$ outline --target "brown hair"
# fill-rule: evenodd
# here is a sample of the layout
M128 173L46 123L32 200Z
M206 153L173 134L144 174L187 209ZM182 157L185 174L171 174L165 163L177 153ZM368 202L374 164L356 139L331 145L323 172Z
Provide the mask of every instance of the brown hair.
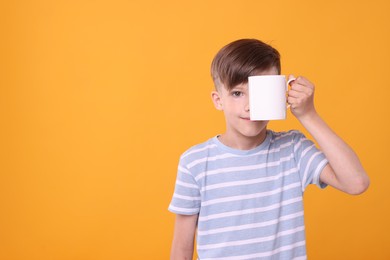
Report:
M216 88L218 89L222 83L228 90L239 84L245 83L248 81L248 77L265 70L275 67L280 75L281 70L280 59L280 55L278 51L271 46L263 42L256 39L240 39L225 46L217 53L212 62L211 67L211 74Z

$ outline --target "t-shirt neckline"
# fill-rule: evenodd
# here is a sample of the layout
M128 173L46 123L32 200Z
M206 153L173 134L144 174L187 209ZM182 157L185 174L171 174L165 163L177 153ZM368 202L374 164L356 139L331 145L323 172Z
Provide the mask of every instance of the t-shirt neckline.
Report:
M271 140L272 132L271 130L267 130L265 139L264 140L261 144L256 147L252 149L246 150L242 150L230 147L222 143L218 137L221 135L216 135L216 136L212 138L212 140L217 146L219 148L226 151L227 152L238 155L249 155L257 152L264 149L265 146L266 148L269 144Z

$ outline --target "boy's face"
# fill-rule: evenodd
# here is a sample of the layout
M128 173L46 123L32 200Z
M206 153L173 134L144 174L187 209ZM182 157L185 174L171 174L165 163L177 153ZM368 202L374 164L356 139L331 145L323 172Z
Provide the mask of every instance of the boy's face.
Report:
M229 90L222 86L219 87L218 91L212 91L212 98L216 108L224 112L226 123L226 129L225 138L231 139L233 141L237 139L247 138L251 139L265 136L266 132L266 128L268 121L251 121L249 115L249 102L248 83L240 84ZM256 75L278 75L277 69L273 67Z

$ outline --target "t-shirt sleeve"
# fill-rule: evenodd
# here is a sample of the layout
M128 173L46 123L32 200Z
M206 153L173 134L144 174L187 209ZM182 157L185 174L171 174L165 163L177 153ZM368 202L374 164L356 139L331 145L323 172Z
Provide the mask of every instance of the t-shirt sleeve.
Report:
M319 188L324 188L328 185L320 181L320 175L323 169L328 163L328 161L323 153L316 146L312 141L306 138L303 134L298 132L294 137L294 154L297 165L299 172L302 184L302 192L310 184L316 184Z
M168 209L170 211L177 214L187 215L191 215L198 214L200 210L200 203L201 201L199 187L191 173L182 163L179 163L177 175L174 192L173 196Z

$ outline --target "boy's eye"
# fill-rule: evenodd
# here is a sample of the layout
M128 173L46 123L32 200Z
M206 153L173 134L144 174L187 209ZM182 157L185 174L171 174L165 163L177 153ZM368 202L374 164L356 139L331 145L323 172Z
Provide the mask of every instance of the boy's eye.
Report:
M240 91L233 91L232 94L232 96L237 97L241 96L244 94Z

